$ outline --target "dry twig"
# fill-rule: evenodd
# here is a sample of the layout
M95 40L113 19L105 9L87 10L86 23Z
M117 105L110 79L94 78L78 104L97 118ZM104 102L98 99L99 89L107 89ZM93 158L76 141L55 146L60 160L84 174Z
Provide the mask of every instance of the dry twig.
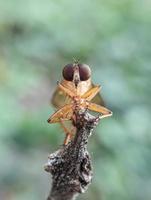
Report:
M99 117L95 117L85 112L80 111L77 115L76 126L77 130L76 134L74 138L68 145L64 146L56 152L49 155L48 162L45 166L45 171L51 173L52 177L52 187L49 195L47 199L48 200L74 200L79 193L84 193L88 187L88 186L91 182L92 178L92 172L91 159L89 154L87 150L87 147L88 139L92 132L94 128L97 124L100 118Z

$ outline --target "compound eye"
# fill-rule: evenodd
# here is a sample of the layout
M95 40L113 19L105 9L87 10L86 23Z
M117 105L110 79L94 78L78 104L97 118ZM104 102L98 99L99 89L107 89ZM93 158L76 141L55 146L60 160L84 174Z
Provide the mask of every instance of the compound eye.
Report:
M65 65L65 67L63 69L62 74L65 80L70 81L72 81L73 80L74 68L73 64L69 64Z
M91 75L91 71L89 66L85 64L78 64L79 68L80 79L81 81L85 81L89 79Z

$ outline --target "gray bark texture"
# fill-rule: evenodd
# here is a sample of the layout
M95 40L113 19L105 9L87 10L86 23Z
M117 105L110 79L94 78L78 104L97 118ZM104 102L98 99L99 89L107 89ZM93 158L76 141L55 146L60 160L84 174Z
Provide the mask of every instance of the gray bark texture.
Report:
M92 172L92 168L91 159L89 154L87 148L88 139L95 127L98 123L100 119L99 117L95 117L91 115L86 112L79 112L76 117L76 123L75 125L77 130L74 139L65 146L63 146L55 152L49 155L47 164L45 166L45 171L49 172L52 176L52 184L50 193L47 200L74 200L79 193L84 193L88 187L91 182L93 173Z

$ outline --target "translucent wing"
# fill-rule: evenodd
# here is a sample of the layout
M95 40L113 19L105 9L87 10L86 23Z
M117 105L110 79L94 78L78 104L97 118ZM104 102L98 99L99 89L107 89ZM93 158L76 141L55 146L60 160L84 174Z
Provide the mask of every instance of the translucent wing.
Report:
M105 103L100 93L99 93L90 101L92 102L102 106L105 106Z
M69 104L71 102L71 98L66 95L58 86L53 94L51 101L51 103L52 103L54 107L59 108L60 108L66 104Z
M55 91L52 96L51 102L56 108L60 108L66 104L69 104L71 102L71 98L67 95L65 91L64 91L59 87L57 86L56 90ZM61 82L61 85L65 87L69 90L75 92L76 92L74 86L73 82L69 81L67 81L63 79Z
M105 103L100 93L97 93L95 97L91 100L91 102L98 104L102 106L105 106ZM92 82L92 87L96 87L95 86Z

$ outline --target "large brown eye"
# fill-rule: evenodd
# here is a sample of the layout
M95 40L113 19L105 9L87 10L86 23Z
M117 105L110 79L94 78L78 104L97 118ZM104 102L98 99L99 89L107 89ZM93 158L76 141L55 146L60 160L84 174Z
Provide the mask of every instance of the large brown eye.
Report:
M81 81L85 81L89 79L91 75L91 71L89 66L85 64L78 64L79 68L80 79Z
M67 64L64 68L62 72L62 74L65 80L70 81L74 80L73 79L74 69L73 64Z

